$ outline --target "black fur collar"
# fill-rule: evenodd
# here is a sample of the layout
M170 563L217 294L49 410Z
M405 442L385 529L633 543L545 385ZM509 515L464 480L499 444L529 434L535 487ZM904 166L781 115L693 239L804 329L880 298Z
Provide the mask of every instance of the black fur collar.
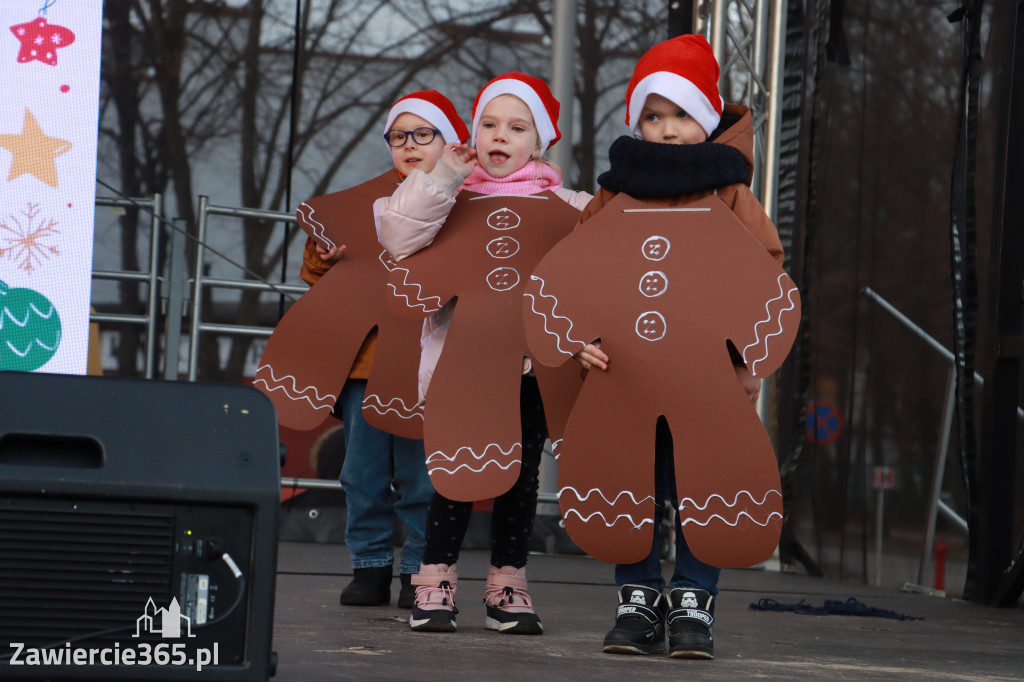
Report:
M749 179L746 163L740 151L728 145L710 142L688 145L678 145L649 142L622 135L609 148L610 169L597 178L600 186L610 191L623 192L638 198L669 198L732 184L746 184Z

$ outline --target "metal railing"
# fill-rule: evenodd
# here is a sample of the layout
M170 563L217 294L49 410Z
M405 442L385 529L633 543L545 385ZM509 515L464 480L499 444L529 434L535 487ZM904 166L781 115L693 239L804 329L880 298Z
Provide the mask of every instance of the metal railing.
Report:
M218 215L239 218L253 218L293 224L298 224L294 214L258 209L238 208L210 205L208 196L200 195L199 200L197 232L198 249L193 277L190 281L191 293L191 327L190 332L187 376L189 381L195 381L198 373L198 354L200 334L208 332L259 337L268 337L273 333L274 327L266 327L209 323L202 322L202 304L204 287L213 287L266 292L285 293L301 295L309 288L304 285L273 284L261 281L245 279L240 280L205 277L206 249L201 247L206 243L209 216Z
M158 319L160 295L162 280L159 273L159 250L162 221L162 198L160 194L154 194L152 198L96 198L94 205L119 208L143 208L149 210L151 217L149 224L150 242L148 270L134 271L115 271L93 270L92 278L96 280L130 281L145 282L148 288L147 295L146 314L137 315L114 313L90 313L90 322L102 322L142 326L146 328L144 375L147 379L153 378L155 372L157 345L156 320Z
M338 480L331 479L311 478L289 477L281 477L281 484L282 488L295 488L329 490L341 490L341 485ZM538 495L538 504L545 503L557 505L558 501L557 494L540 492Z
M947 380L944 403L940 427L940 436L933 469L927 524L921 562L919 566L918 583L923 585L924 577L930 574L937 516L940 514L965 534L969 532L968 522L941 499L944 475L948 453L953 420L955 415L955 400L956 378L953 353L926 332L870 287L865 287L860 291L863 295L896 320L943 357L951 366ZM979 386L984 384L984 377L976 371L973 378ZM1024 419L1024 408L1018 406L1017 414L1019 419Z
M198 347L200 335L208 332L269 338L275 327L205 323L201 319L204 288L210 287L283 293L300 296L309 288L305 285L278 284L249 279L224 279L205 276L208 217L214 215L242 218L256 218L296 225L297 220L294 214L264 210L210 205L207 196L199 196L197 240L199 244L194 273L186 276L185 239L186 220L179 218L173 220L174 227L168 230L167 274L160 273L160 244L164 233L163 226L168 220L163 214L161 194L155 194L150 198L119 198L97 197L95 206L144 209L150 213L148 224L150 240L149 256L145 269L137 271L92 270L92 280L133 281L146 283L148 289L145 314L107 313L91 313L90 322L143 326L146 334L144 368L144 377L151 380L157 374L159 333L156 326L160 317L161 299L166 299L168 319L164 351L165 379L174 380L178 378L178 350L181 340L181 319L189 316L189 350L187 362L187 375L189 382L197 379Z

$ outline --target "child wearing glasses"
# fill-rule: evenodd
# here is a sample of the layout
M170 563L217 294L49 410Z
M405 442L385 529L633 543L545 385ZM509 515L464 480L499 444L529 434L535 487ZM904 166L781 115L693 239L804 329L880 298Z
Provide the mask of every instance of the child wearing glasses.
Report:
M448 144L433 171L413 172L391 197L379 199L375 204L380 241L398 262L431 244L448 219L461 188L484 195L531 195L549 191L579 211L591 199L590 194L563 189L561 171L541 157L560 137L557 125L559 104L543 81L522 73L508 73L491 80L474 100L472 126L474 146ZM543 628L528 592L525 566L536 508L539 466L547 428L540 396L529 362L525 360L520 399L522 457L519 477L509 490L495 498L492 511L491 555L484 595L486 609L485 628L508 634L542 634ZM474 503L450 500L435 491L429 507L423 562L413 581L417 588L409 626L415 631L454 632L456 627L457 562ZM452 299L424 322L420 363L420 396L424 400L453 319L459 317L458 332L464 334L481 320L465 319ZM509 207L522 199L507 197Z
M401 589L397 606L411 609L415 590L410 580L421 564L428 504L433 490L427 473L422 439L406 438L385 432L368 423L362 414L368 378L374 363L379 327L375 327L362 343L336 405L343 419L346 454L340 478L347 504L346 544L349 548L354 577L341 593L340 604L373 606L390 604L393 556L391 541L398 518L403 522L405 539L400 562ZM447 98L435 90L413 92L398 100L388 113L383 135L398 174L388 181L399 183L416 171L431 172L447 146L468 140L468 130ZM347 247L343 244L326 247L311 237L306 242L301 277L312 286L333 266L344 258ZM359 207L343 207L346 213L355 215ZM306 204L318 205L314 199Z

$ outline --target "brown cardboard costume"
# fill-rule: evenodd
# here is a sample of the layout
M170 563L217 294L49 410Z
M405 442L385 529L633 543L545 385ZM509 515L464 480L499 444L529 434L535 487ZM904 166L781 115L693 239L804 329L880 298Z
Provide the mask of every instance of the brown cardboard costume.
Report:
M569 535L585 552L610 563L633 563L648 555L652 543L655 432L657 419L663 414L672 432L680 520L689 548L700 561L722 567L749 566L770 556L779 540L782 507L779 474L769 438L735 375L726 342L731 340L756 378L769 375L783 361L793 341L799 321L799 296L790 278L716 195L676 208L656 208L620 193L603 209L560 243L536 266L524 293L525 330L533 354L541 363L559 365L597 338L610 358L608 371L590 370L571 415L559 451L559 502Z
M524 357L529 355L522 327L522 295L524 280L542 256L574 227L579 212L551 192L523 196L483 195L462 191L433 244L396 264L391 276L393 309L400 314L430 315L455 296L457 300L451 324L426 397L424 437L428 471L437 492L454 501L472 501L496 497L510 489L520 474L521 456L520 388ZM581 381L578 368L546 368L534 363L551 439L555 441L564 424Z
M399 317L389 311L386 283L394 263L377 241L372 212L373 200L391 194L400 180L394 169L350 189L310 199L297 208L299 225L323 246L347 245L343 259L333 267L288 310L270 337L253 382L275 403L281 425L297 429L314 429L330 414L363 342L375 327L377 332L376 348L363 405L363 417L373 426L401 437L422 438L423 410L417 403L417 372L421 323Z

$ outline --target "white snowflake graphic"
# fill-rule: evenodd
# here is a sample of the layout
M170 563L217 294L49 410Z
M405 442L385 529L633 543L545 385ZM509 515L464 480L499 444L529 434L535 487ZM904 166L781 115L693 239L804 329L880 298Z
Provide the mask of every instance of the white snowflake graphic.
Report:
M6 258L15 262L17 268L30 273L45 261L60 255L58 247L47 242L53 240L60 232L56 229L57 221L40 217L39 204L28 203L26 208L17 215L11 215L6 219L0 219L0 259Z

